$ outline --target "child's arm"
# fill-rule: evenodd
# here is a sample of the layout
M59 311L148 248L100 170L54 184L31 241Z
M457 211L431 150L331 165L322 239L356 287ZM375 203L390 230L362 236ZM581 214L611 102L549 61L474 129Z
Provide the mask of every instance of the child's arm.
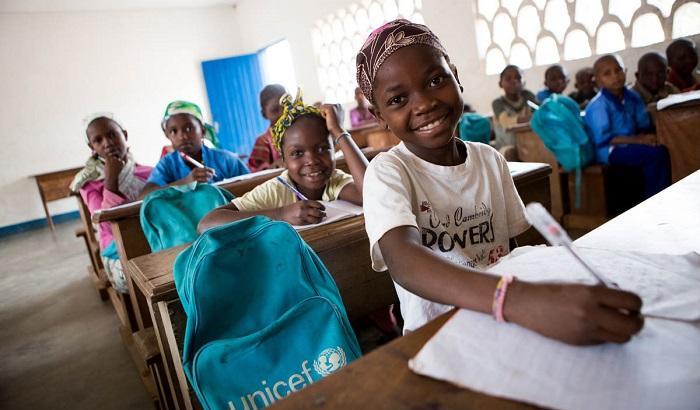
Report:
M233 203L222 206L208 213L199 223L197 229L200 234L208 229L224 224L259 215L268 217L272 219L285 221L293 225L303 225L320 223L325 216L324 207L320 202L312 200L304 200L279 208L250 211L240 211Z
M214 176L214 170L210 168L195 168L184 178L180 179L168 184L160 185L153 182L147 182L139 195L139 199L143 199L150 192L172 186L184 185L193 182L201 182L206 183Z
M581 345L608 342L624 343L642 328L643 320L639 314L641 302L638 296L628 292L597 286L554 284L536 284L516 280L509 286L504 309L504 318L546 336L568 343ZM407 290L428 300L490 314L491 307L498 278L451 262L436 255L428 248L421 245L419 231L413 226L400 226L386 232L379 241L380 250L393 279Z
M338 139L338 144L343 153L350 172L353 178L353 183L349 184L342 188L338 196L339 198L353 203L357 205L362 205L362 190L364 177L368 162L364 155L351 137L345 136ZM346 131L340 125L340 105L336 104L325 104L321 107L321 111L326 121L326 125L329 130L334 141Z

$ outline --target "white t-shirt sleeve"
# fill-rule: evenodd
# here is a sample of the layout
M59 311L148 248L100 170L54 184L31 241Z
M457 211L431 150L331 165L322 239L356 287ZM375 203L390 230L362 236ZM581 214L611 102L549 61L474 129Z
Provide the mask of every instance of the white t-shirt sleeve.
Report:
M419 228L411 206L411 194L409 190L411 183L405 169L397 160L381 154L371 162L365 174L363 192L363 204L365 219L365 225L369 240L372 266L375 271L382 271L387 270L378 242L387 231L400 226L412 226Z
M501 154L494 150L499 166L501 174L502 187L504 196L507 220L507 224L509 232L509 238L512 238L526 231L531 226L527 219L525 207L517 191L506 160Z

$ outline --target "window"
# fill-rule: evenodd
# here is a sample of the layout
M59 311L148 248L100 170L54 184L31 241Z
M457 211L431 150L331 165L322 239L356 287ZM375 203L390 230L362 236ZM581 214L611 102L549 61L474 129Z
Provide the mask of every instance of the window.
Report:
M487 74L498 74L506 64L515 64L526 68L532 65L546 65L565 60L573 60L622 50L628 47L642 47L680 37L684 37L700 33L700 0L478 0L474 2L476 20L474 25L476 34L477 50L483 62Z
M413 22L425 24L421 13L422 5L422 0L373 0L350 5L329 16L318 20L311 29L311 35L316 58L319 83L327 102L340 103L346 103L354 100L354 90L357 86L355 71L355 57L370 32L386 22L399 18L405 18ZM488 47L486 41L483 46Z
M271 45L261 50L258 54L262 76L263 84L271 84L275 83L283 85L292 95L296 92L297 86L291 51L289 42L285 39Z

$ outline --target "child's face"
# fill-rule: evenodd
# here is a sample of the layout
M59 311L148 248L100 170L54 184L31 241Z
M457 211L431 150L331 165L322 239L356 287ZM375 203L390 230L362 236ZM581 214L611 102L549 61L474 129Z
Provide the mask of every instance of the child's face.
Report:
M271 124L274 124L278 120L282 113L282 108L278 101L281 95L276 97L270 98L266 101L262 108L262 113L263 117L270 121Z
M668 56L669 64L678 74L686 76L691 74L698 64L698 56L695 48L688 44L684 44L681 46L676 47L673 53Z
M335 167L335 161L332 154L332 146L329 133L322 118L308 116L299 118L286 130L282 142L282 151L284 162L290 177L305 195L309 196L309 199L319 199L321 198L312 198L307 194L316 193L322 193Z
M175 114L167 120L164 132L166 136L171 142L175 150L179 151L191 156L199 154L201 150L203 134L202 126L198 119L189 114Z
M102 158L106 158L109 156L119 159L123 159L126 155L127 151L126 141L127 137L126 132L122 130L120 126L115 122L107 118L99 118L90 123L86 131L90 146L96 154Z
M624 89L626 78L625 70L615 58L605 58L596 64L595 73L595 78L596 82L600 88L604 88L610 92L615 93L619 93Z
M383 64L375 77L373 88L375 102L374 107L375 114L382 125L385 125L417 155L423 158L430 158L430 150L442 148L451 142L463 110L463 102L457 81L446 60L437 50L425 45L414 45L404 47L393 53Z
M595 88L594 75L592 70L587 69L587 70L577 73L576 78L575 88L585 95L591 95L595 93Z
M665 84L667 76L667 67L663 62L657 59L648 59L639 67L639 71L636 73L636 77L640 84L653 94L656 94Z
M546 74L544 84L550 91L554 93L561 94L566 88L569 82L568 78L560 68L554 68L549 70Z
M504 72L502 77L499 82L499 86L501 87L508 96L519 96L523 89L522 75L519 69L513 68L509 68Z

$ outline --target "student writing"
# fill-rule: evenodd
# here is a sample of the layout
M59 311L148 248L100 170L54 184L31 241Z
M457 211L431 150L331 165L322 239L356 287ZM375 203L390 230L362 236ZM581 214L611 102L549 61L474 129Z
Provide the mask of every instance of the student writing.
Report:
M137 164L130 153L126 144L128 134L110 113L99 113L86 118L86 133L87 143L93 153L82 170L76 176L69 187L74 192L79 192L91 213L101 209L106 209L132 201L137 199L151 172L152 167ZM106 273L113 287L121 293L129 292L109 222L99 223L99 237L101 256Z
M281 153L286 169L280 176L304 196L306 200L301 199L284 185L275 179L267 181L241 197L234 199L231 204L216 209L203 218L198 227L200 232L211 227L256 215L263 215L295 225L302 225L318 223L325 217L324 207L318 200L332 201L339 198L360 205L362 204L362 187L367 161L348 133L340 125L340 107L336 105L322 105L320 109L304 104L300 93L295 99L286 94L282 99L283 113L272 130L273 143ZM351 176L335 168L333 153L334 144L339 145L344 154Z
M250 173L245 165L232 153L222 149L214 148L209 148L201 142L205 134L214 139L213 128L204 122L202 113L198 105L185 101L172 101L166 108L164 116L161 122L161 127L167 138L171 141L174 151L159 160L142 193L142 197L154 190L173 185L181 185L193 182L215 182L240 175ZM205 166L204 168L197 167L183 158L180 153L184 153Z
M643 321L639 314L641 299L632 293L602 287L571 284L531 283L484 274L480 270L508 252L510 239L528 228L524 207L516 191L504 158L488 145L461 141L455 138L455 130L462 111L461 87L449 62L449 57L437 38L426 26L396 19L371 33L357 57L357 79L381 125L385 125L403 142L386 153L379 154L368 167L364 185L364 210L374 270L389 270L395 282L407 331L413 330L454 306L482 312L492 312L496 318L513 322L549 337L575 344L587 344L607 341L624 342L641 329Z

